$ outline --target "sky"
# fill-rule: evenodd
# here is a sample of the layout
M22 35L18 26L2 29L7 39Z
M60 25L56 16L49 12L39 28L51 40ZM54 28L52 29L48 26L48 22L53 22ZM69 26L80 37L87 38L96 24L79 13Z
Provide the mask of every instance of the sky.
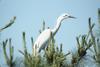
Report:
M62 42L63 46L63 50L65 54L68 51L66 50L71 50L75 49L77 43L76 42L76 36L83 35L81 34L86 34L88 31L88 18L91 17L94 24L95 23L96 23L98 18L97 15L97 11L99 7L100 9L100 0L0 0L0 27L1 27L7 23L13 16L15 16L17 17L15 23L10 27L2 32L0 32L0 40L2 41L6 39L12 38L12 43L14 47L15 51L14 55L17 56L23 56L17 51L19 50L23 50L22 39L22 32L26 32L26 38L28 51L31 53L32 51L31 41L30 39L32 36L35 42L36 39L39 35L39 30L40 28L41 30L43 21L45 21L46 25L46 28L49 27L52 29L55 26L57 18L58 17L62 14L65 13L69 13L69 14L74 16L78 19L72 19L64 20L60 28L55 37L56 42L57 43L55 44L59 46ZM2 59L2 49L0 49L1 54L0 58Z

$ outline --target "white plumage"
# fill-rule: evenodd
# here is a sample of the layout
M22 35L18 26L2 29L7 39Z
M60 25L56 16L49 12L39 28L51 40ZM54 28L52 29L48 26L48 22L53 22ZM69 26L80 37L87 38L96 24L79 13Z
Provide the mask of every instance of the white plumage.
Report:
M34 56L38 56L39 52L43 49L45 49L45 47L49 44L47 44L51 36L51 33L54 38L54 36L57 32L59 29L61 25L61 23L64 19L71 18L76 18L71 16L67 13L65 13L63 14L62 15L58 17L56 26L52 29L45 29L38 37L33 46L33 52Z

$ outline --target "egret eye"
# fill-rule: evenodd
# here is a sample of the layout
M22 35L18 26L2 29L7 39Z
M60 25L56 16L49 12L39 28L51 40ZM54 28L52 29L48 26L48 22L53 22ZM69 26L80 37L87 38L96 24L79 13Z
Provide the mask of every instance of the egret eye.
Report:
M67 15L62 16L65 17L69 15Z
M69 15L64 15L67 16Z

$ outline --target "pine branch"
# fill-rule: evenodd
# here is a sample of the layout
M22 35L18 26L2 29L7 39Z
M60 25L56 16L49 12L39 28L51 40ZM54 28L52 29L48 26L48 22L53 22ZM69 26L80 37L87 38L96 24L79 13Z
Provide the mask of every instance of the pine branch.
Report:
M9 27L15 22L16 16L14 16L13 19L11 19L9 23L7 23L4 27L0 28L0 32L1 32L5 29Z

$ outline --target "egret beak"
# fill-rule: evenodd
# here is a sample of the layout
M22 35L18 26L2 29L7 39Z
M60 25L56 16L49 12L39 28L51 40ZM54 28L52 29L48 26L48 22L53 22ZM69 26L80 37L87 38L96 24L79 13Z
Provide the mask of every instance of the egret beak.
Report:
M73 16L69 16L69 18L73 18L75 19L77 18Z

